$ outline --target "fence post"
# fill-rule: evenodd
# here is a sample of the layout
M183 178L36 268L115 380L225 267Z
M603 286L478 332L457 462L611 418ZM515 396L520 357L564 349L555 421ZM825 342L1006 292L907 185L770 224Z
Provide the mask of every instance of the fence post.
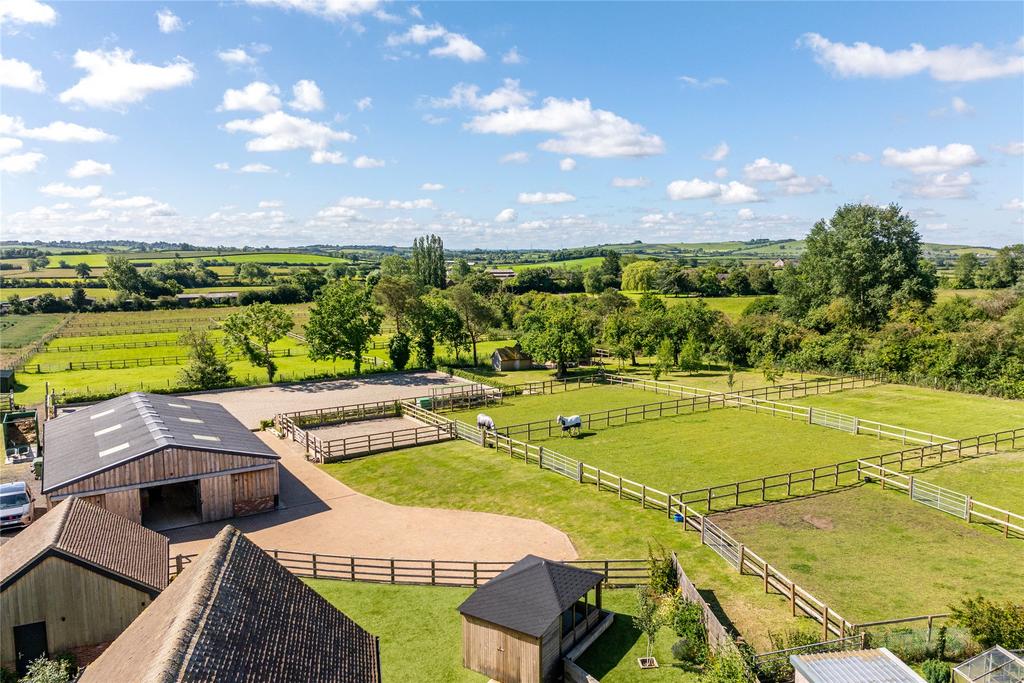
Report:
M641 499L642 509L646 509L646 496L647 498L646 489L646 485L642 483L642 490Z
M176 576L181 574L183 567L183 556L179 553L175 559L175 565L176 569L175 574Z
M317 553L312 553L312 571L314 579L318 577L317 557Z
M823 605L822 615L823 621L823 636L822 640L828 640L829 638L828 620L829 612L829 607L827 605Z
M476 587L478 586L478 566L477 561L474 560L472 565L473 569L473 586Z
M544 447L540 445L538 452L538 464L540 469L543 469L544 466L543 461L544 451Z
M796 586L795 582L790 581L789 591L789 595L791 610L791 615L795 617L797 613L796 606Z
M349 558L350 560L350 580L354 582L356 580L355 557L353 556Z
M583 465L582 461L577 461L577 479L578 483L583 483Z
M808 410L808 424L813 424L813 407L809 407Z
M390 567L390 583L394 585L396 581L395 572L395 560L392 556L390 559L389 569Z
M738 571L742 576L743 572L743 568L745 557L745 545L740 543L739 550Z
M911 475L908 482L908 494L911 500L914 500L914 486L915 478Z
M431 581L431 585L436 585L436 561L432 558L430 561Z

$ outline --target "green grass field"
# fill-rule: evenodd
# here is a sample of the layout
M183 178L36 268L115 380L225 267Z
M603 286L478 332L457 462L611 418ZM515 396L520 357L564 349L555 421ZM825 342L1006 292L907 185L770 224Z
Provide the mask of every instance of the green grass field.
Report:
M461 440L376 455L368 458L321 466L324 470L363 493L396 504L491 512L544 521L567 533L582 558L645 558L651 542L676 550L690 578L720 602L725 613L754 646L767 645L765 638L768 629L777 630L796 623L780 600L762 593L759 583L740 576L710 549L700 546L699 535L680 531L680 525L669 521L663 513L641 510L636 504L618 500L614 495L583 487L559 475L532 467Z
M901 385L889 384L793 400L793 403L815 406L885 423L917 429L955 438L986 434L1005 429L1024 427L1024 402Z
M690 297L678 295L663 295L659 294L658 297L670 308L681 304L687 301L695 302L702 301L712 309L721 311L734 320L739 317L750 303L756 299L764 297L756 296L733 296L711 297ZM634 300L638 300L643 293L632 291L625 291L621 293ZM769 296L765 298L773 298Z
M576 270L585 269L602 263L604 257L587 257L583 258L571 259L560 261L546 261L534 263L524 263L489 266L495 268L509 268L517 272L530 269L546 267L551 268L571 269Z
M972 496L975 500L1020 514L1024 514L1024 452L1012 452L987 455L959 462L948 464L921 472L917 475L919 479Z
M531 441L615 474L664 491L678 492L812 467L900 449L898 442L859 436L780 418L729 409L717 409L710 412L661 418L609 428L599 427L591 431L584 430L582 438L547 437L535 433ZM557 415L584 413L589 406L635 405L654 398L654 394L616 387L598 387L580 391L533 397L523 397L484 410L495 419L498 427L536 419L553 419ZM456 414L459 418L474 424L477 410Z
M38 340L55 327L61 320L65 318L65 314L39 314L28 316L6 316L0 320L0 349L15 349L27 346Z
M970 525L942 512L911 501L905 494L867 484L858 488L714 516L716 521L736 538L853 622L860 622L947 612L950 604L977 591L996 599L1020 599L1023 591L1020 574L1022 553L1020 541L1003 539L1001 535L976 523Z

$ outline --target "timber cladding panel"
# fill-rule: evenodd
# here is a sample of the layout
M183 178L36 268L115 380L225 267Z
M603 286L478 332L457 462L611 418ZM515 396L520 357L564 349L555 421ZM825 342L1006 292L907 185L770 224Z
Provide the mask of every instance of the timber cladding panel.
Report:
M141 501L139 488L120 491L115 491L89 496L82 496L84 500L141 524Z
M552 622L541 638L541 671L544 681L557 679L557 673L562 670L562 658L561 637L562 621L560 617Z
M48 557L5 589L0 596L0 649L3 667L14 668L14 652L13 627L45 620L49 652L58 653L71 648L92 645L113 640L136 618L151 601L148 593L87 568L58 557Z
M265 467L274 460L266 458L207 451L169 447L138 459L129 461L76 482L48 491L50 495L60 497L75 493L87 494L121 487L155 485L171 480L189 479L219 472Z
M234 508L233 499L232 474L200 478L201 517L203 522L212 521L232 517Z
M463 665L467 668L483 674L503 683L539 683L543 681L540 662L541 643L539 639L463 614Z
M279 485L278 479L279 475L278 467L276 465L266 468L232 474L232 485L233 515L242 516L268 510L274 507Z

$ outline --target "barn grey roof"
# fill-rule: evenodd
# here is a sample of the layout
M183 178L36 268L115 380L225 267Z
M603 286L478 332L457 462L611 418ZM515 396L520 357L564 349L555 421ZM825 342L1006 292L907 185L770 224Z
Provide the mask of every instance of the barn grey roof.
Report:
M120 515L75 497L63 501L0 547L0 586L7 588L45 557L55 556L90 567L114 578L154 593L164 589L168 582L168 538Z
M42 489L45 493L168 447L187 448L273 459L280 457L219 404L164 395L133 392L76 411L46 422L44 426L45 439L43 485Z
M460 613L536 637L542 636L552 622L575 602L604 579L602 574L578 568L532 555L527 555L478 589L459 606Z
M378 640L280 565L230 524L224 528L194 563L190 564L152 604L85 670L80 683L124 681L151 683L170 681L216 681L220 683L261 683L266 681L336 683L377 683L380 679Z
M792 666L810 683L926 683L923 679L886 648L866 650L822 653L789 656Z

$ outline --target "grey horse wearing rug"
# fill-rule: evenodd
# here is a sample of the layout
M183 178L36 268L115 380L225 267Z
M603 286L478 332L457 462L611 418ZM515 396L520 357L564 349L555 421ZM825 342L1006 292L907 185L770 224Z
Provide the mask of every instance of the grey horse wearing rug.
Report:
M565 417L558 415L556 419L562 428L563 436L567 433L571 436L578 436L580 433L582 424L581 417L577 415Z
M485 414L481 413L477 415L477 425L478 429L482 429L488 431L495 431L496 427L493 419Z

